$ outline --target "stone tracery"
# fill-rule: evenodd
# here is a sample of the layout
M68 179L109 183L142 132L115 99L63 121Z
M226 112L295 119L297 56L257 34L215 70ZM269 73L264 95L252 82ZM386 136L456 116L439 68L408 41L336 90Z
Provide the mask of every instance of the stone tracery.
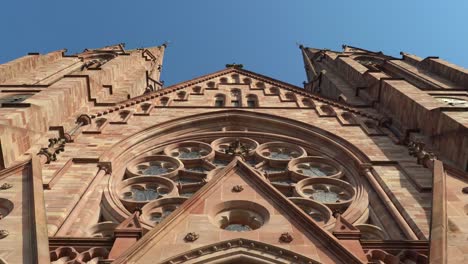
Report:
M168 216L207 182L215 172L227 165L234 157L226 152L235 141L243 145L246 151L243 156L247 164L265 177L271 184L295 203L319 224L332 227L332 212L338 208L343 213L355 202L357 194L355 190L357 182L337 160L333 160L315 150L282 141L252 136L246 131L245 135L232 137L214 136L197 140L184 140L159 147L143 153L128 163L120 187L120 199L128 211L132 211L137 207L143 207L142 221L151 226L157 225ZM241 228L233 225L234 229ZM129 185L129 181L135 182Z

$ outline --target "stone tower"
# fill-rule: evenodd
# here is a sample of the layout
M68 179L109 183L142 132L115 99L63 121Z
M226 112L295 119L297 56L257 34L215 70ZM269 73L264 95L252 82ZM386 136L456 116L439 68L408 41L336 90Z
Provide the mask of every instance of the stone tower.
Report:
M464 243L468 237L466 206L468 195L466 165L467 71L435 58L422 59L406 54L400 59L361 49L346 46L342 52L301 47L308 79L303 88L246 70L240 64L228 64L225 69L167 87L162 86L160 75L165 46L127 51L123 45L114 45L69 56L60 51L42 55L34 53L0 66L1 111L0 230L0 263L333 263L462 263L467 251Z

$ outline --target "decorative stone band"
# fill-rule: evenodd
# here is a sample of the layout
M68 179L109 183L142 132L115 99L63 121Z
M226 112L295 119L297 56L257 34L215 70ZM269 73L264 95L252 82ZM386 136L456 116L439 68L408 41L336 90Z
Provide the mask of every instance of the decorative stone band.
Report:
M104 115L129 107L131 107L137 104L154 99L161 96L189 87L229 73L239 73L251 78L255 78L261 81L275 85L288 90L293 91L307 97L339 108L346 111L359 115L373 119L377 121L381 120L383 116L368 113L349 106L313 94L301 88L285 83L241 69L238 67L228 67L230 68L206 75L194 80L184 82L177 85L171 86L130 99L127 100L106 110L94 113L84 114L79 117L85 116L92 119Z
M291 263L314 264L318 264L319 262L304 256L288 250L268 244L246 239L233 239L197 248L161 262L165 264L178 264L187 262L198 258L207 257L212 254L215 254L219 252L225 252L231 256L235 254L226 252L230 250L240 250L244 249L249 251L250 253L262 255L262 258L280 259Z
M91 248L87 251L79 252L73 247L59 247L54 250L50 252L50 258L52 262L57 261L63 258L67 257L67 263L92 263L92 261L100 260L104 260L108 258L109 253L106 248L98 247Z

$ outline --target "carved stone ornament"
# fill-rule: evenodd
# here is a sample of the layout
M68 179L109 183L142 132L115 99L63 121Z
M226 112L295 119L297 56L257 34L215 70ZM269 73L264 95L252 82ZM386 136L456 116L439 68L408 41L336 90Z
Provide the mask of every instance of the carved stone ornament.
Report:
M235 185L232 189L233 192L238 192L236 193L241 192L244 190L244 189L242 185Z
M98 165L98 166L100 170L104 170L106 174L111 174L112 172L112 167L110 163L108 162L103 162L99 164Z
M247 156L249 151L247 147L243 144L241 143L239 139L236 139L235 141L231 143L227 149L225 151L226 154L229 154L235 156L240 156L245 157Z
M9 234L10 233L6 230L0 230L0 239L2 239L8 236Z
M285 243L289 243L293 241L293 237L292 236L289 232L284 232L286 233L282 233L279 239L281 243L282 242Z
M411 141L408 144L408 146L409 154L417 158L417 163L427 167L427 163L431 161L431 162L438 158L436 156L434 153L425 150L425 143L421 142Z
M13 185L9 183L5 183L0 186L0 190L4 190L9 189L13 187Z
M64 148L67 141L65 138L50 138L49 140L49 144L47 148L43 148L39 151L38 155L44 155L47 159L46 164L48 164L52 161L54 161L57 159L56 157L59 153L64 151Z
M199 237L199 234L198 234L194 232L189 232L189 234L188 232L184 238L185 242L192 242L196 241Z

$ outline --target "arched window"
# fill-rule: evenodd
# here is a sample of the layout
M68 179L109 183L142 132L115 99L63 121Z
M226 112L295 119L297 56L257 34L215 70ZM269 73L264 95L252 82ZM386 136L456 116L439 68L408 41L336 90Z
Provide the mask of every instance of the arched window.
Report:
M169 98L168 97L164 97L160 99L160 102L161 106L168 106L169 100Z
M233 107L241 107L241 103L242 99L241 94L241 90L236 88L232 89L231 90L231 103Z
M121 111L119 112L119 116L121 119L122 120L126 120L129 115L130 115L130 111L126 110Z
M177 93L178 99L179 100L184 100L186 95L186 92L185 91L181 91Z
M240 83L240 79L238 74L235 74L231 75L231 77L233 81L233 83Z
M210 81L210 82L207 83L207 87L210 89L214 89L215 87L215 82Z
M225 95L221 94L217 94L215 97L215 107L224 107L225 105Z
M228 79L224 77L220 79L220 82L224 84L228 82Z
M247 96L247 106L252 108L254 107L258 107L258 97L256 95L252 95L252 94Z
M279 91L277 87L271 87L269 90L271 94L275 94L275 95L279 94Z
M296 100L296 96L291 92L287 92L285 95L286 99L289 100L294 101Z
M306 107L312 108L316 106L315 105L311 99L305 98L302 101L303 105Z
M95 125L97 130L100 130L107 121L107 119L105 118L100 118L95 121Z
M245 84L249 84L253 81L249 78L244 78L243 81Z
M257 88L261 88L261 89L265 88L265 84L262 82L257 82L256 85Z
M142 111L144 112L148 111L148 110L151 106L151 104L149 103L144 103L140 105Z
M201 87L200 86L197 86L193 87L193 92L197 94L200 94L201 92Z

